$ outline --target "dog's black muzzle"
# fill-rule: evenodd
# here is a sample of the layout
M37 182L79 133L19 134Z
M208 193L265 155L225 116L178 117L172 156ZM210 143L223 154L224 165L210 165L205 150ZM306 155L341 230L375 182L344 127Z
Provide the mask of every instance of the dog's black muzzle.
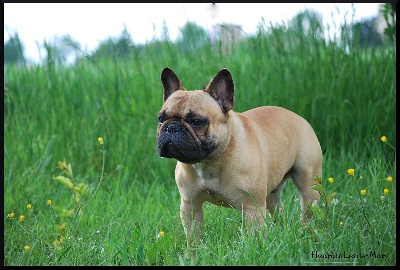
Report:
M190 164L195 163L200 161L211 153L212 147L206 144L198 142L181 122L177 120L169 122L165 127L161 127L161 130L157 139L157 144L158 154L160 157L173 158L181 162Z

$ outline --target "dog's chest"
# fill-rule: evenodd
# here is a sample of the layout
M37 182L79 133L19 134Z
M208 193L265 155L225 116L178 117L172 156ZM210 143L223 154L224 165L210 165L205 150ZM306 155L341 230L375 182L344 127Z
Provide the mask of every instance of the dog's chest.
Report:
M196 181L200 188L205 189L218 189L219 187L219 176L218 171L214 168L210 168L206 167L201 164L194 164L193 167L195 171L196 179Z
M228 199L220 182L220 176L217 170L203 167L198 164L195 169L196 171L196 182L198 186L198 191L200 192L199 196L203 197L207 201L220 206L231 207Z

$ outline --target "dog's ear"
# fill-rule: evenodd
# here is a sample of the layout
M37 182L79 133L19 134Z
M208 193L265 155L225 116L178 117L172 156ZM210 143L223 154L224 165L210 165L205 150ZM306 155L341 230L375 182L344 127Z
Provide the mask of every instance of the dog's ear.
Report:
M231 74L228 70L224 68L225 69L221 69L211 81L208 86L204 91L209 93L219 104L221 108L225 113L232 109L234 104L234 85L233 80Z
M178 77L169 67L165 67L162 71L161 75L161 79L163 86L164 92L163 99L164 103L168 97L174 92L178 90L185 90L180 81Z

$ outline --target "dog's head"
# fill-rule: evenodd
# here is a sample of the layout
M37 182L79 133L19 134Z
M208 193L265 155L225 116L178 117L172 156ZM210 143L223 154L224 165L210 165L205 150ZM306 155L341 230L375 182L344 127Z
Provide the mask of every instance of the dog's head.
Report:
M210 159L220 154L226 146L226 142L228 134L228 128L227 124L228 112L233 108L234 94L234 86L231 74L227 69L221 69L211 81L205 90L200 90L186 91L178 77L170 68L166 67L161 74L161 79L164 90L164 102L162 107L158 116L157 143L158 154L162 157L173 158L184 163L195 163L200 162L206 159Z

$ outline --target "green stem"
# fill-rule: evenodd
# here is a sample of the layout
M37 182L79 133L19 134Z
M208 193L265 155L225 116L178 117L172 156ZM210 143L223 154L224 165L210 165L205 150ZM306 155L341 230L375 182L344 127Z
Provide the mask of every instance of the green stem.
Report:
M99 187L103 180L104 173L105 161L105 152L106 152L104 148L104 144L103 143L102 148L103 156L102 167L100 179L95 191L94 192L91 198L93 198L97 191Z

